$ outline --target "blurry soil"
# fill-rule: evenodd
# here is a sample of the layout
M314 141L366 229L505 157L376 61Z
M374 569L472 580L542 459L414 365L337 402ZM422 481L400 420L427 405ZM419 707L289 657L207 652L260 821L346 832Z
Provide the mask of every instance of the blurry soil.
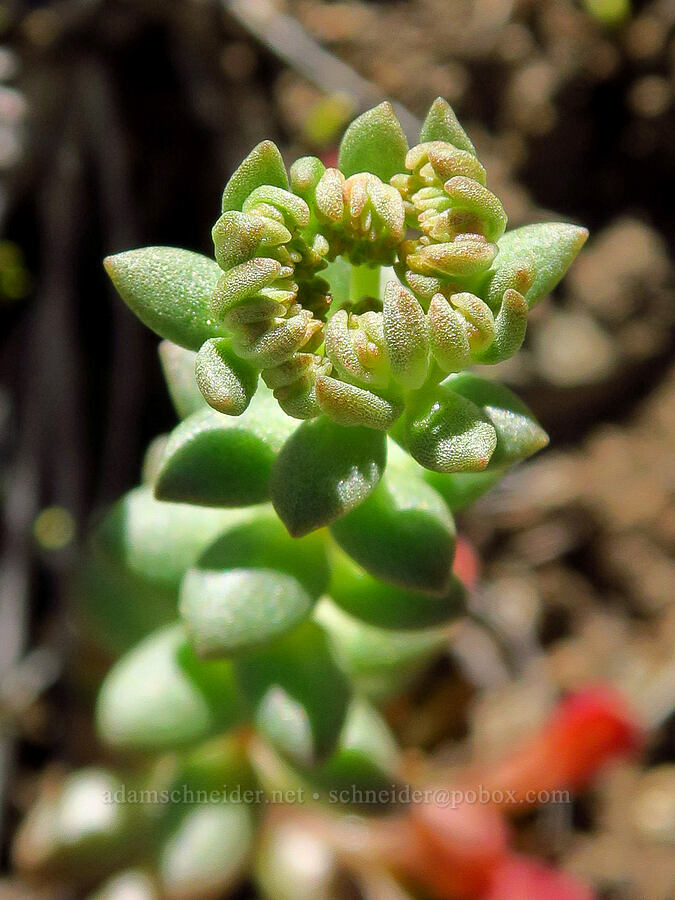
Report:
M420 117L436 94L447 97L474 138L487 169L490 186L503 200L513 226L554 216L588 225L592 238L562 287L533 314L524 353L499 367L501 376L526 398L552 436L551 448L515 472L458 521L483 558L483 583L454 657L438 664L391 713L403 745L421 747L452 764L471 752L497 754L545 716L559 689L608 678L625 689L651 731L643 761L617 768L562 818L545 810L521 823L521 847L553 859L594 882L605 900L668 900L675 881L675 786L673 705L675 660L673 453L675 418L673 264L668 249L674 235L672 135L675 131L675 7L664 0L633 3L633 16L614 27L598 22L573 0L404 0L371 2L288 1L276 5L296 17L316 39ZM134 243L179 243L206 248L216 186L253 142L272 135L289 154L331 150L308 140L320 93L213 10L136 12L125 20L111 3L105 20L91 19L88 53L113 82L117 101L126 95L120 85L135 78L136 104L120 113L133 184L139 184ZM115 328L125 327L148 362L129 371L129 387L138 398L123 464L106 474L97 458L86 460L81 516L131 483L142 442L171 423L148 338L127 322L114 325L106 302L108 334L101 335L91 314L85 315L79 360L86 371L116 364ZM15 810L27 805L34 773L51 760L78 764L62 721L85 731L89 699L63 681L32 705L23 734L21 775L13 795ZM34 73L21 85L28 93L61 68L54 45L36 43L34 12L16 26L15 43ZM141 154L159 152L147 124L152 102L168 113L164 140L177 136L174 153L159 173L148 173ZM41 228L24 186L11 194L9 226L14 238L25 245ZM87 238L79 259L82 284L92 289L103 284L90 267L111 234ZM89 387L82 404L93 454L105 439ZM7 176L41 185L45 164L34 156ZM46 622L34 627L34 641L42 640L60 614L59 605L37 598ZM39 585L47 591L68 558L40 560ZM7 317L17 350L29 327L25 311L12 311ZM152 51L155 81L133 61ZM93 376L105 406L113 402L99 375ZM20 885L6 883L0 897L21 897ZM476 655L485 661L482 682L475 677ZM29 259L39 278L45 260ZM161 183L174 193L159 203ZM186 173L195 173L195 189L185 186ZM53 121L43 110L38 124Z

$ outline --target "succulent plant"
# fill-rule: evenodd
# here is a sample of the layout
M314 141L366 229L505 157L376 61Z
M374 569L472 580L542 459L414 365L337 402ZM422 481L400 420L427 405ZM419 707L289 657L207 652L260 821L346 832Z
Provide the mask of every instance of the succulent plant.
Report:
M504 207L486 185L486 172L448 103L435 100L412 150L388 102L365 113L348 126L334 169L309 156L295 161L288 173L276 145L266 140L252 150L224 187L221 216L213 227L214 259L181 248L149 247L120 253L104 261L114 285L134 313L163 339L159 358L181 423L151 448L144 467L145 483L121 499L94 529L81 579L86 618L99 643L120 656L102 683L97 706L98 734L128 767L121 773L83 772L27 823L18 846L21 865L45 874L77 871L87 884L119 869L122 849L128 872L114 877L97 897L220 897L246 872L253 857L255 826L274 791L304 792L311 806L344 786L373 791L401 782L397 748L376 703L397 694L449 640L449 625L463 612L466 589L453 570L456 537L453 514L487 491L509 467L543 448L549 439L526 405L507 388L473 371L511 357L523 342L529 310L558 283L587 238L586 229L556 222L507 231ZM69 792L119 783L138 785L141 801L115 800L101 814L61 832L52 827ZM269 876L268 840L253 866L263 890L272 898L286 896ZM193 793L167 805L156 799L179 785ZM208 803L197 795L218 789L228 802ZM248 791L254 800L236 804L230 797Z

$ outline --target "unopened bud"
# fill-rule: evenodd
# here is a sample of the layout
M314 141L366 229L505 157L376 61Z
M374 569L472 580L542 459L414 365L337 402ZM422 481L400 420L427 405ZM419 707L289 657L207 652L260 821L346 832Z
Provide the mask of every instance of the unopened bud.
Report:
M411 270L423 275L438 275L454 277L467 277L478 274L490 266L497 254L497 247L481 236L472 234L460 236L451 242L439 244L425 244L420 240L415 251L407 256L406 263Z
M512 357L522 345L525 336L529 309L527 302L521 293L512 289L507 289L504 293L500 309L495 321L494 338L492 342L478 358L481 363L496 363Z
M419 388L424 382L428 374L429 348L426 317L420 304L413 293L395 281L390 281L386 286L383 303L383 317L384 337L389 357L392 374L400 384L412 389Z
M389 379L389 367L387 353L385 348L381 313L365 313L360 315L353 315L344 310L338 310L326 325L325 334L326 354L339 372L344 376L365 384L385 386Z
M403 409L402 404L387 400L367 390L328 376L319 376L316 382L316 397L321 410L337 423L346 426L363 426L384 431L388 430L400 415Z
M462 371L471 361L471 349L464 319L451 305L442 294L437 294L432 298L427 315L429 324L430 342L430 347L434 358L443 371L448 373Z

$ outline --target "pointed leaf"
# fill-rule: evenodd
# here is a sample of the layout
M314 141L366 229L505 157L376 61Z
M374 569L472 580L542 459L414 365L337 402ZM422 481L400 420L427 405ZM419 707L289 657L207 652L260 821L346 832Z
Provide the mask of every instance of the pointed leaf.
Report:
M465 590L457 578L453 575L448 588L442 596L399 588L373 577L346 554L336 548L332 558L332 576L328 592L335 603L352 616L368 624L385 629L423 629L450 622L465 612L464 602Z
M312 606L312 600L297 579L286 574L268 569L238 568L223 571L195 568L187 572L181 588L180 611L195 649L201 657L226 656L267 642L286 633L308 616Z
M455 545L454 523L442 498L417 475L418 467L410 464L408 456L391 441L386 472L372 494L360 505L331 526L331 534L344 550L374 577L398 586L441 596L445 594L450 584Z
M438 97L432 104L423 123L420 133L420 143L435 141L445 141L462 150L467 151L475 155L476 151L472 142L460 124L451 106L443 98Z
M165 247L147 247L116 254L105 259L104 266L122 299L144 324L160 336L188 349L197 350L207 338L226 334L225 330L215 322L209 303L221 273L217 264L206 256L179 248Z
M288 178L281 154L276 146L272 141L266 140L257 145L242 162L226 184L222 199L222 212L233 210L241 211L244 203L251 192L262 185L270 185L288 190L289 185Z
M235 672L246 696L253 708L256 726L280 753L302 766L313 766L330 755L336 746L344 723L350 698L348 683L333 659L326 636L321 628L312 622L308 622L266 647L241 654L234 661Z
M406 137L390 103L385 101L376 107L365 112L350 124L345 133L340 145L338 157L338 168L347 177L358 173L369 172L375 175L386 184L393 175L405 171L405 158L408 148Z
M99 735L111 746L142 751L158 752L186 745L232 727L242 721L242 710L231 664L227 661L200 661L189 644L182 625L171 625L154 633L118 661L105 678L98 697L96 716Z
M182 419L205 407L205 401L197 385L195 374L195 366L196 352L186 349L165 339L159 345L158 350L160 362L170 397L178 416Z
M273 505L292 536L299 537L338 519L365 500L379 481L386 463L386 438L383 433L372 429L340 426L324 416L314 420L303 422L284 445L273 466L270 486Z
M195 362L194 378L203 397L212 408L227 415L238 416L245 412L256 390L258 383L258 372L256 368L241 358L233 351L230 338L213 338L204 343L197 354Z
M485 470L496 447L497 439L494 427L486 416L475 404L440 385L433 394L421 397L407 412L402 433L403 442L415 460L423 467L438 472L472 472Z
M494 272L505 266L511 267L521 256L525 265L530 264L533 256L536 269L536 276L525 297L530 308L552 291L562 279L588 238L588 229L565 223L540 223L522 227L505 233L498 241L499 252L493 265Z
M170 435L155 486L155 495L158 499L209 506L237 506L258 503L268 499L270 471L276 455L295 426L295 422L282 412L269 391L260 388L246 411L241 417L233 418L209 409L193 414L176 428Z
M492 424L497 434L497 444L490 461L490 468L507 466L528 457L547 446L549 440L548 436L538 423L529 409L520 399L503 385L480 378L469 373L463 373L449 377L442 385L475 403Z

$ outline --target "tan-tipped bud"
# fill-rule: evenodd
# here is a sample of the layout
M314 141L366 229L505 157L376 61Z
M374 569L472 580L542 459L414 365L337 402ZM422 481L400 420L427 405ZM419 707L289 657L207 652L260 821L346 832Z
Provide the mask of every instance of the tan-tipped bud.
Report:
M330 362L313 354L297 354L303 357L309 356L311 359L310 363L302 374L293 381L277 387L274 391L274 395L282 409L293 418L302 419L314 418L320 414L321 410L316 397L316 382L318 377L329 374L331 370Z
M497 247L479 235L463 235L451 242L439 244L425 244L420 241L415 251L407 256L406 263L411 270L423 275L438 275L454 277L468 277L484 271L491 265L497 254Z
M365 389L352 385L329 376L318 376L316 383L316 398L322 411L339 424L349 426L363 426L382 431L387 431L403 411L403 405L391 402Z
M413 293L395 281L390 281L386 286L383 303L383 330L392 374L400 384L412 389L420 387L427 377L429 361L429 348L426 317L419 302Z
M265 230L265 221L261 216L249 215L236 211L228 211L219 218L212 230L212 235L215 251L215 258L221 268L226 271L236 265L243 263L256 255Z
M314 202L315 190L325 170L323 163L317 157L307 156L294 161L290 169L290 179L293 192L305 200L311 207Z
M242 208L244 213L260 210L265 214L269 213L269 207L282 214L284 222L295 228L305 228L309 222L310 211L306 202L300 197L290 192L278 187L270 185L264 185L257 188L247 197Z
M197 353L195 364L195 377L199 388L204 398L211 407L227 415L239 416L246 410L256 389L258 381L258 372L251 364L239 358L233 350L229 338L214 338L205 342Z
M311 368L315 358L314 354L308 353L296 353L292 359L273 367L265 369L262 373L262 377L267 387L273 390L279 388L286 387L301 379Z
M270 258L259 257L233 267L220 278L211 301L211 308L215 316L220 319L229 311L255 297L260 290L273 283L283 269L279 262Z
M336 168L327 168L321 177L316 188L315 199L317 215L320 220L331 224L337 224L342 221L345 209L345 204L343 196L344 175Z
M495 272L488 273L491 277L485 295L485 300L495 313L499 311L505 291L511 289L516 291L525 296L534 282L537 272L536 262L533 253L525 248L522 248L517 257L513 258L507 264L503 264L500 256Z
M462 315L466 323L467 336L472 353L478 353L486 349L493 341L495 334L495 321L489 306L477 296L469 292L462 292L451 295L450 302Z
M339 309L326 325L325 336L326 354L339 373L348 378L369 385L385 386L389 380L389 364L384 339L381 313L365 313L360 315L353 315Z
M433 357L444 372L449 373L460 371L471 363L471 349L465 321L442 294L437 294L432 298L427 315L429 324L430 346Z
M311 313L306 310L299 314L287 319L277 320L273 326L249 340L246 331L235 336L234 345L240 356L252 362L261 369L266 369L280 364L287 361L306 341L313 330L310 333L312 318Z
M501 202L493 193L473 179L462 176L457 176L449 179L444 186L445 193L450 199L454 208L461 208L480 217L483 225L481 232L489 242L495 242L506 231L507 217Z
M512 357L521 347L525 336L529 309L527 302L521 293L512 289L507 289L504 294L499 312L495 320L495 336L493 341L479 357L479 361L483 363L495 363Z

